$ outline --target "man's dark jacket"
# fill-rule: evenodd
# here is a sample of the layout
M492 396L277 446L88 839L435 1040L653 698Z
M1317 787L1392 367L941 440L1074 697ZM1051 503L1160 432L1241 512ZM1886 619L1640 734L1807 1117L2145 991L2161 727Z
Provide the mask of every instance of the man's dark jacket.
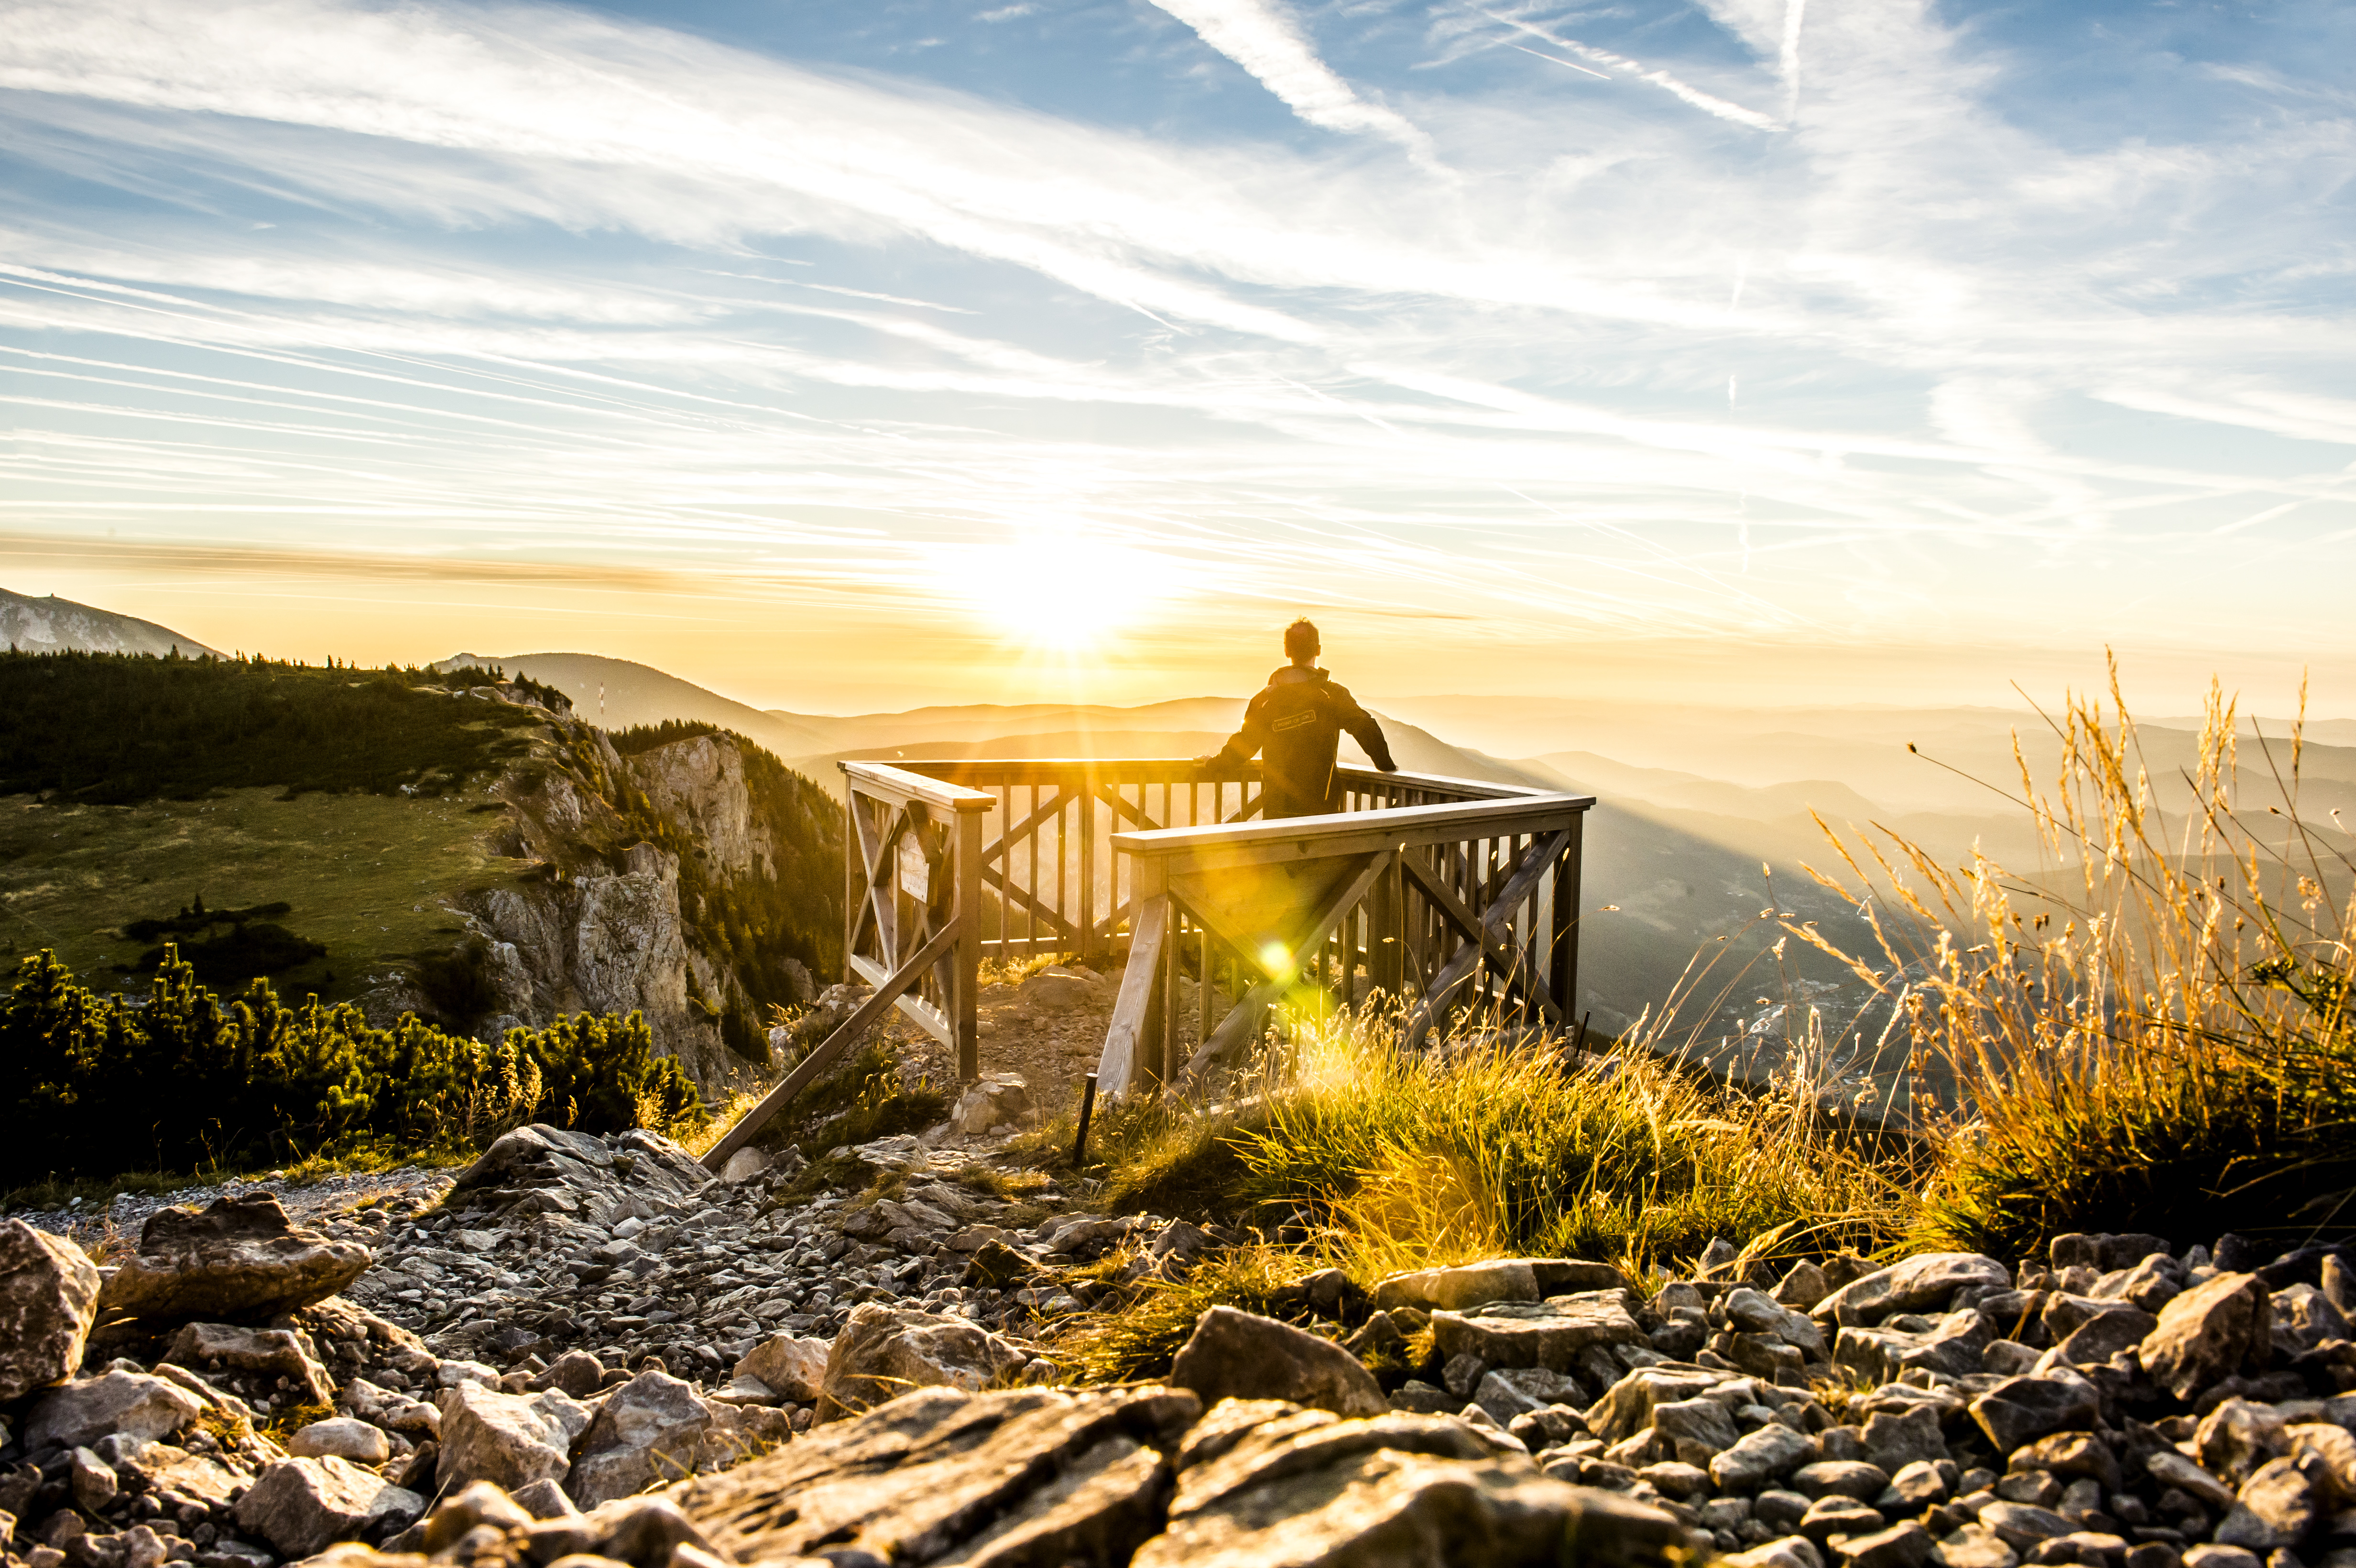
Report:
M1291 817L1341 811L1344 793L1334 779L1339 734L1349 731L1381 771L1397 771L1378 722L1323 669L1287 665L1272 674L1266 688L1249 701L1242 728L1212 761L1215 765L1237 765L1258 752L1263 753L1264 818Z

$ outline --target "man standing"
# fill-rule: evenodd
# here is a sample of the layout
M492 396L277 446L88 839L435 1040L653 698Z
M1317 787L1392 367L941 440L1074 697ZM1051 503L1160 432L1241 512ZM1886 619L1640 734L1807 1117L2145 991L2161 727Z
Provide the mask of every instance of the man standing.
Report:
M1340 812L1344 795L1334 780L1339 734L1346 729L1382 772L1398 771L1379 726L1315 661L1321 651L1318 629L1304 617L1286 627L1283 646L1290 664L1273 672L1265 688L1250 700L1241 730L1207 763L1214 767L1240 765L1256 752L1263 753L1263 816L1270 819Z

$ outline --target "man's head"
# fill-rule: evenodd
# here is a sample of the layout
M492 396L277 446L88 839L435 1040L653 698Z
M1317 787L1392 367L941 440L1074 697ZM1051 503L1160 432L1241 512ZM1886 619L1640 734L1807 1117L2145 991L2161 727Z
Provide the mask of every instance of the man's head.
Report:
M1283 635L1284 651L1288 658L1296 661L1314 658L1322 652L1318 629L1311 621L1302 616L1285 628Z

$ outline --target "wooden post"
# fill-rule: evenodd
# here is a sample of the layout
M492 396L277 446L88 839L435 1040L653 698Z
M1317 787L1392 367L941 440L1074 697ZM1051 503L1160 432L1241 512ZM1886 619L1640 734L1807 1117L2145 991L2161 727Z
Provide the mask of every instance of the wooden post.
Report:
M1403 876L1396 857L1374 888L1368 908L1367 937L1369 982L1371 988L1395 999L1403 995L1407 932L1404 919Z
M964 934L958 944L953 960L954 995L949 1000L956 1036L959 1082L968 1084L980 1076L978 1012L979 970L980 952L981 849L985 810L960 806L957 813L954 850L955 905L952 920Z
M1096 844L1094 777L1092 767L1082 773L1077 813L1080 894L1078 930L1078 956L1084 961L1091 955L1094 947Z
M859 979L850 962L864 909L867 896L862 875L867 870L857 815L861 809L855 781L846 774L843 781L845 793L844 854L845 882L842 983L851 983Z
M1580 1013L1578 985L1579 909L1580 893L1584 812L1572 819L1567 846L1557 861L1554 875L1549 987L1562 1018L1568 1019Z

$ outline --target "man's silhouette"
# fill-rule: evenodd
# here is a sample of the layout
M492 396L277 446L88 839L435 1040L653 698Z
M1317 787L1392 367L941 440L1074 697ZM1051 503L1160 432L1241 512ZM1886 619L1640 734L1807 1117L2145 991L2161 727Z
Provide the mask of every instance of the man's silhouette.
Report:
M1382 772L1398 771L1378 723L1314 662L1321 650L1318 629L1304 617L1285 628L1283 647L1290 663L1272 673L1265 688L1250 700L1242 727L1208 763L1213 767L1239 765L1257 752L1263 753L1263 816L1269 819L1340 812L1344 793L1334 779L1339 733L1347 730Z

